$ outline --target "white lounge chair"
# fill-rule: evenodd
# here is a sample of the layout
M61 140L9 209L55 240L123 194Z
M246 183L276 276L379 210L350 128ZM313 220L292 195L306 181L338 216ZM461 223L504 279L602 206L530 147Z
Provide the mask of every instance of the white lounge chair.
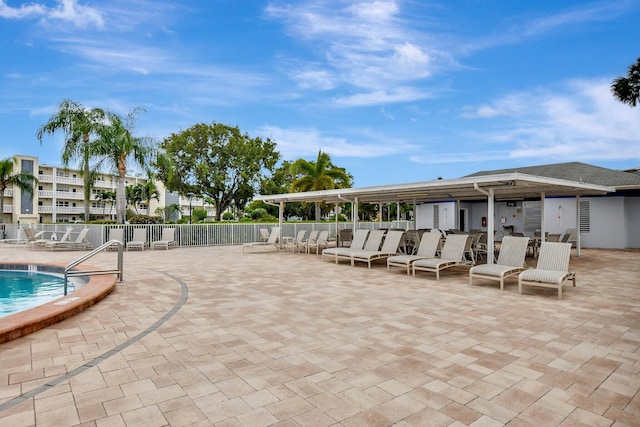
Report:
M124 246L124 229L122 228L109 228L109 233L107 242L116 241L120 243L120 245ZM106 249L110 250L114 250L117 249L117 245L113 244Z
M59 240L54 240L40 239L33 241L28 244L28 248L32 249L37 248L48 248L52 245L57 244L62 244L68 241L73 230L73 227L68 227L65 232Z
M134 228L133 233L132 239L125 244L127 251L130 249L139 249L143 251L147 244L147 228Z
M335 262L338 263L340 259L351 260L351 254L357 251L367 250L371 251L380 249L385 232L384 230L374 230L370 231L364 230L364 232L357 230L351 244L348 248L338 247L328 249L326 254L334 257ZM362 243L362 238L366 233L366 239ZM323 258L326 252L323 251Z
M413 262L421 259L434 258L440 243L440 233L433 233L429 232L427 233L423 233L417 251L415 255L393 255L387 259L387 270L389 270L391 266L406 268L407 274L409 276Z
M487 264L477 265L471 268L469 272L469 283L473 286L473 279L478 278L499 281L501 290L504 290L504 280L509 277L519 273L525 269L525 259L529 242L529 237L523 237L505 236L502 241L500 252L496 264Z
M315 244L318 238L319 234L319 230L312 230L304 241L302 246L300 249L300 251L304 250L305 253L308 253L310 244ZM328 233L327 236L328 238Z
M87 233L91 230L88 228L83 228L79 233L75 240L63 239L59 241L53 241L47 242L44 246L52 250L57 249L72 249L79 250L88 249L92 248L92 244L86 240Z
M299 252L305 247L306 241L305 236L306 238L306 230L299 230L296 236L291 243L292 245L292 252L296 250Z
M468 236L467 234L449 234L446 239L439 258L422 259L414 262L412 268L414 277L418 270L422 271L435 272L436 276L436 280L439 280L440 271L449 268L460 266L470 265L470 261L464 260L464 252L465 246Z
M322 252L322 260L324 260L324 256L330 256L334 257L335 262L338 263L338 254L345 256L350 257L350 253L356 250L361 250L364 248L367 238L369 234L369 230L363 229L358 229L354 234L353 238L349 247L337 247L324 249Z
M280 227L272 227L269 237L267 241L252 242L243 244L243 253L247 249L253 250L253 248L258 247L268 247L272 246L279 250L280 232Z
M175 239L175 234L176 228L163 228L161 239L156 241L152 241L150 245L152 249L163 249L167 250L171 247L177 245L177 241Z
M371 267L371 262L380 259L385 259L397 253L401 240L404 235L404 231L396 230L391 230L385 234L384 241L380 250L372 251L365 250L352 252L351 257L351 265L354 266L356 261L359 262L367 262L369 270Z
M321 249L327 249L329 245L329 230L321 230L315 239L309 238L306 243L305 247L305 251L308 255L314 249L317 256L319 254Z
M576 284L575 272L569 271L569 263L571 251L571 244L558 242L545 242L541 244L537 265L536 268L526 270L520 273L518 280L518 287L519 293L522 293L523 286L534 286L557 289L558 291L558 298L562 299L562 287L567 280L571 280L574 288Z
M18 246L19 245L26 246L31 243L37 241L43 233L42 231L37 233L30 227L26 227L24 228L19 228L17 232L17 238L13 239L6 239L0 240L0 245L5 245L5 244ZM39 239L43 242L47 242L49 240Z

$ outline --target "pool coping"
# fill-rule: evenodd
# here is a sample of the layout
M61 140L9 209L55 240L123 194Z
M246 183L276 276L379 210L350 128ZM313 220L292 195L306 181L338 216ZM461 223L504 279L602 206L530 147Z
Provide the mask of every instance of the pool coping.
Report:
M87 276L89 279L87 283L72 293L41 305L24 311L0 318L0 344L29 334L62 321L84 310L100 301L114 290L116 283L116 277L112 274ZM63 274L65 265L52 263L40 263L15 261L10 263L0 263L0 268L30 271L29 266L44 267L35 271L45 273L53 272ZM94 271L97 270L90 266L83 266L75 269Z

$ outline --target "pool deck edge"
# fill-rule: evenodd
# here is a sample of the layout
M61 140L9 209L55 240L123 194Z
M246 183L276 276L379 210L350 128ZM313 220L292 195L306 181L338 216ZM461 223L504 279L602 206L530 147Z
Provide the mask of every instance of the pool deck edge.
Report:
M70 294L28 310L13 314L0 319L0 344L29 334L62 321L80 312L95 304L107 296L114 290L116 283L116 277L111 274L90 276L89 282L81 288ZM89 266L82 266L80 270L96 270ZM33 262L14 262L14 264L33 264ZM53 266L59 266L55 264L46 264Z

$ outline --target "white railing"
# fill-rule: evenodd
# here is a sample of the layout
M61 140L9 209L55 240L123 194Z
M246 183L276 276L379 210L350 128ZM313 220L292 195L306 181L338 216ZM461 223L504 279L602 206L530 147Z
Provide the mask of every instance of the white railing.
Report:
M3 209L4 213L13 213L13 205L8 204L10 205L5 204Z

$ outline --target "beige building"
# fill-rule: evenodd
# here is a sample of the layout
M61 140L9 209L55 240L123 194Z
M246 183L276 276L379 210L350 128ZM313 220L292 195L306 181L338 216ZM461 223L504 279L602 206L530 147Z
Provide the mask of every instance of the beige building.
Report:
M80 170L40 164L37 157L22 155L13 156L17 162L14 166L14 174L22 171L30 173L38 179L33 195L21 192L17 187L6 190L4 196L4 210L0 223L65 223L82 222L84 214L84 181ZM210 217L214 217L215 209L211 206L205 205L201 199L184 197L166 190L162 182L156 182L158 198L152 199L148 208L144 202L136 209L138 214L151 215L161 215L158 209L174 204L179 204L181 213L166 219L176 220L183 216L189 216L190 209L206 209ZM106 191L116 192L117 176L102 172L96 180L92 191L90 213L92 219L116 219L115 205L100 199L99 194ZM146 178L131 176L126 176L125 187L147 182Z

